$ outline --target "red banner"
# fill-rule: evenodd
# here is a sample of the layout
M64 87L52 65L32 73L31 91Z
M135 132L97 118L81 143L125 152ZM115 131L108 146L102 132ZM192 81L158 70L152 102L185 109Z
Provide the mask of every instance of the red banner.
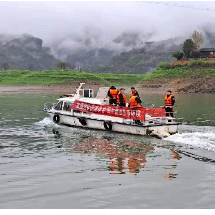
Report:
M166 115L166 113L165 108L145 108L145 113L151 116L152 117L165 117Z
M75 101L71 107L71 109L83 112L109 116L116 117L118 117L128 119L140 120L144 121L145 119L145 108L132 109L127 107L123 107L108 105L93 104L75 100Z

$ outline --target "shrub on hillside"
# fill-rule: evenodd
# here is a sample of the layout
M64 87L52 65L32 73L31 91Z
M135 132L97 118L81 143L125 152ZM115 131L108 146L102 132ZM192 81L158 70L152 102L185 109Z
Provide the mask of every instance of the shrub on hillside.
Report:
M173 52L172 55L172 57L177 59L177 61L182 59L184 55L184 53L182 52Z
M158 66L158 69L169 69L170 68L170 64L166 62L160 62Z

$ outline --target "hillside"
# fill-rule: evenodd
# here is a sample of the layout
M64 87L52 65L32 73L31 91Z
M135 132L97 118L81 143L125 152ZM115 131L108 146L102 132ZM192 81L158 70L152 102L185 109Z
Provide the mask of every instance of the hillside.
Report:
M4 63L9 65L10 69L18 69L22 70L23 69L34 70L55 69L57 61L51 53L51 49L43 46L43 42L41 39L33 37L28 35L24 35L24 36L6 41L2 41L0 37L0 64L1 68Z
M60 60L65 61L70 64L70 68L80 69L88 72L105 73L124 73L145 74L154 70L158 65L162 61L172 62L171 52L176 51L181 49L181 45L177 45L183 40L178 38L155 42L144 42L148 39L144 35L140 35L136 33L124 33L111 41L103 41L99 43L96 39L91 38L86 35L86 38L64 38L48 44L52 47L44 47L43 40L29 35L25 35L18 37L9 37L0 35L0 66L3 70L3 64L8 64L11 70L38 70L57 69L56 63Z
M203 67L195 64L192 60L190 63L183 65L179 67L177 62L177 68L163 69L158 69L150 74L146 76L139 82L138 86L143 90L153 89L157 91L165 91L171 89L176 93L215 93L215 61L209 66L204 65ZM170 65L174 66L174 63ZM201 61L202 65L204 62ZM198 62L200 61L195 61Z
M172 57L172 52L180 50L182 46L183 45L178 42L178 39L168 39L170 40L166 40L157 42L150 42L142 43L139 48L132 49L132 50L127 52L123 52L115 57L114 56L107 65L94 68L93 67L90 71L92 72L105 73L123 73L130 74L128 73L139 74L147 74L154 70L155 70L160 62L173 62L174 59Z
M69 62L71 65L75 65L76 68L80 67L82 70L89 71L93 67L103 66L107 65L110 60L114 57L118 55L123 52L127 52L131 50L136 48L143 47L146 41L150 41L152 34L137 32L139 31L126 31L114 37L110 35L107 37L103 38L103 36L94 32L87 31L82 34L76 35L65 36L60 39L55 39L50 45L56 58Z

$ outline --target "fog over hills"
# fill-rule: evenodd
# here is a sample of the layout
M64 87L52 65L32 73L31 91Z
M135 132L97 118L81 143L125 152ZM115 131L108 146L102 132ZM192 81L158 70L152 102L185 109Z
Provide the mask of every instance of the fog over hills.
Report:
M0 66L4 63L8 63L12 69L27 69L32 68L36 70L51 69L57 68L56 63L60 60L70 63L72 68L81 68L89 71L106 72L145 73L151 71L161 61L172 61L171 52L180 49L185 38L189 38L194 30L203 31L204 39L203 47L215 47L215 34L213 21L215 17L213 2L167 2L85 2L0 2L0 11L4 19L0 20L1 27L0 32Z

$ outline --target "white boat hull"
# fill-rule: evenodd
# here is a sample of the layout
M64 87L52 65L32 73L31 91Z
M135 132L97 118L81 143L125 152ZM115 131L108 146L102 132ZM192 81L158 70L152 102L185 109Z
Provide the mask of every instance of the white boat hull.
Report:
M110 131L117 132L133 134L140 135L147 135L159 137L166 137L172 134L174 134L178 132L178 127L179 123L163 124L143 125L134 125L123 123L115 122L111 122L111 127ZM61 124L78 127L90 128L91 129L106 130L104 124L107 121L102 120L86 118L83 118L87 125L83 125L80 121L80 117L69 115L59 114L58 112L59 118L59 122L57 123ZM54 113L49 112L49 114L52 118L53 120Z

